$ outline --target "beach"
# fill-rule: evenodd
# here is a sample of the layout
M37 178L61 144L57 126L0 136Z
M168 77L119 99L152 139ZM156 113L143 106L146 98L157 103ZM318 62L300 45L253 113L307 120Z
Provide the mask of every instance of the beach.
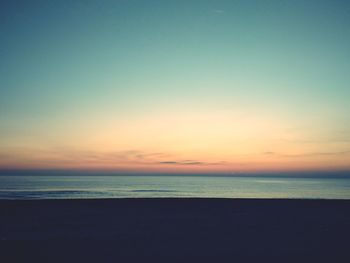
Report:
M1 262L137 262L141 261L152 262L262 262L276 261L283 262L350 262L349 246L350 226L350 200L304 200L282 199L245 199L165 198L129 199L42 200L0 200L0 208Z

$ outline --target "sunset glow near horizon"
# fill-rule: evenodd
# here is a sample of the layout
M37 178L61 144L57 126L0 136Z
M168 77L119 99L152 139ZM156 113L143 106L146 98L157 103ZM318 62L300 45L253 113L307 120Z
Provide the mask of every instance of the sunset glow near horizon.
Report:
M138 172L212 172L219 173L285 171L350 171L350 4L345 1L190 1L155 1L120 0L116 1L37 1L4 1L0 5L0 169L75 169Z

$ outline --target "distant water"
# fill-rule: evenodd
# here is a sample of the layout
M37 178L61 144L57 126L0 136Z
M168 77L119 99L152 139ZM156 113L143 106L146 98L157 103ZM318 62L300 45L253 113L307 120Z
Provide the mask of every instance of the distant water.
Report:
M339 199L350 199L350 178L288 178L284 177L280 178L273 177L225 177L193 176L75 176L15 176L0 176L0 199L69 199L92 198L128 198L171 197L200 197L223 198L286 198Z

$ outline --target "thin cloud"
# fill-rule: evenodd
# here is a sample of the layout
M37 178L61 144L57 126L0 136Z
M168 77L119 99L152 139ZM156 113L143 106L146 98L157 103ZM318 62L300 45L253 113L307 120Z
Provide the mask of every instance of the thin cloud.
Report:
M270 151L265 151L267 152L263 152L263 155L274 155L277 153Z
M226 161L210 162L192 159L174 160L174 156L168 153L160 152L146 152L138 150L113 151L105 152L86 150L79 150L68 147L54 147L46 149L18 149L13 151L1 152L0 150L0 156L2 160L7 160L31 162L71 164L78 163L109 165L127 164L134 165L175 165L190 166L223 165L228 163Z
M130 163L141 164L154 163L157 159L168 158L172 155L160 152L145 152L137 150L115 151L104 152L85 150L79 150L68 147L51 147L53 148L41 149L28 148L12 149L6 151L0 152L0 156L2 160L6 159L13 160L28 160L58 163L56 162L69 163L80 162L95 163L114 164L123 163Z
M156 162L159 164L169 164L186 165L216 165L225 164L227 163L223 161L219 162L207 162L192 160L183 160L181 161L166 161Z
M179 162L173 161L161 161L163 162L159 162L159 164L179 164Z
M350 150L346 151L330 152L317 152L301 154L291 155L286 155L284 156L291 157L304 157L321 156L338 156L350 154Z
M315 152L299 154L283 154L275 152L269 151L264 152L261 154L266 155L271 155L281 157L294 158L305 157L324 156L339 156L346 155L350 154L350 150L345 150L347 151L328 152Z

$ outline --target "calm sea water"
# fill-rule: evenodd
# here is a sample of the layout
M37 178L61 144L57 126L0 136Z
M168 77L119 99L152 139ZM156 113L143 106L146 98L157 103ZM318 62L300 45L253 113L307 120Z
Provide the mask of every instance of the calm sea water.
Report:
M337 199L350 199L350 178L335 179L327 178L297 178L241 177L175 176L63 176L0 176L0 199L68 199L91 198L124 198L157 197L201 197L224 198L314 198Z

